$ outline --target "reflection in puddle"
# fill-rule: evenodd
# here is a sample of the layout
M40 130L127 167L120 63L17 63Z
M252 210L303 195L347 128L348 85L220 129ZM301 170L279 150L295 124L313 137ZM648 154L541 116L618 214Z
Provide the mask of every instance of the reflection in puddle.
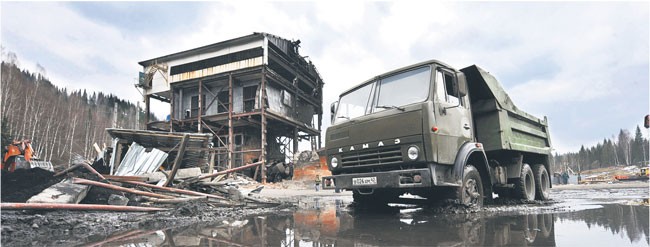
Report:
M600 208L554 214L548 214L481 217L477 214L467 214L449 215L433 213L425 209L412 210L396 209L383 212L361 213L345 210L340 201L332 202L315 201L313 205L308 205L293 213L267 215L254 217L239 221L227 222L180 229L166 229L155 231L133 231L114 235L92 245L163 246L393 246L397 245L420 246L562 246L580 245L605 246L621 245L649 246L648 207L642 206L607 204Z

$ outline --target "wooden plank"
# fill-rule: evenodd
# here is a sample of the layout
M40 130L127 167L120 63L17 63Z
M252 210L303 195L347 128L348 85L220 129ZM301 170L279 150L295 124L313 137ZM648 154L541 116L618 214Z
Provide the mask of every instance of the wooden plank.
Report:
M168 180L167 181L164 186L167 187L171 185L178 170L182 162L183 157L185 152L185 148L189 139L189 135L185 134L182 139L180 143L179 152L178 150L177 155L170 175Z

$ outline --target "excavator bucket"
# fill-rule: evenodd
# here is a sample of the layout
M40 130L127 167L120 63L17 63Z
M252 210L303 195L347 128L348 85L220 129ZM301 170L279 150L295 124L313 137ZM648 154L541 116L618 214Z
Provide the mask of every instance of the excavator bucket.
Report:
M15 158L15 169L28 169L39 168L53 172L54 172L53 166L51 162L47 161L39 161L33 160L27 161L24 156L20 155Z

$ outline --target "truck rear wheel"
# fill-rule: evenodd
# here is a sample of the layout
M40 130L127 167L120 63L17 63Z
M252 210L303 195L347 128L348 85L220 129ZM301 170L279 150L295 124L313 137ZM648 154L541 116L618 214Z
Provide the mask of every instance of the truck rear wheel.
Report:
M533 173L529 165L524 163L522 166L520 175L515 184L514 193L515 191L515 197L519 199L523 199L529 201L535 200L536 188L535 181Z
M462 184L457 192L457 198L460 202L460 204L468 206L475 205L479 207L483 207L483 199L484 193L482 181L479 173L477 169L472 165L467 165L463 172L463 177Z
M545 167L545 166L541 164L533 165L533 170L536 192L535 199L540 200L550 200L550 180L548 172Z

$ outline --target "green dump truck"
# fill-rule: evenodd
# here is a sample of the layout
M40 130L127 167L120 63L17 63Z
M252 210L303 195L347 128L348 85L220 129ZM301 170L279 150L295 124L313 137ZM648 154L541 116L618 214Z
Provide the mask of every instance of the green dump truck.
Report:
M352 190L355 202L361 204L391 202L406 192L433 201L441 199L451 199L461 204L482 206L484 201L493 199L493 192L501 197L509 197L527 200L548 200L551 185L549 176L552 167L551 144L547 118L539 119L517 108L495 78L486 71L475 65L458 70L435 59L402 68L377 76L341 94L339 100L331 105L332 125L326 131L327 164L333 175L321 178L324 189L339 189Z

